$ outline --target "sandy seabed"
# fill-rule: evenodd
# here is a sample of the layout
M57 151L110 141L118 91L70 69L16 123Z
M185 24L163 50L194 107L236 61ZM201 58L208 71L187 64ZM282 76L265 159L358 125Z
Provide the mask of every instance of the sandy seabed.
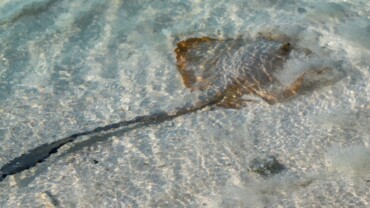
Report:
M175 46L178 41L193 37L235 38L239 36L256 37L260 33L283 34L295 39L302 46L319 55L321 59L312 59L287 66L292 71L322 63L332 63L347 75L338 82L300 96L288 102L272 105L259 100L240 110L218 108L182 116L170 121L133 130L120 130L109 134L82 138L70 145L64 147L45 161L33 168L7 178L0 183L0 207L368 207L370 195L370 104L369 100L370 82L370 4L367 0L326 2L303 0L298 1L280 0L246 1L206 0L173 1L65 0L0 0L0 165L41 144L55 141L71 134L137 116L174 108L197 98L197 94L186 89L176 68ZM278 174L264 178L250 169L252 159L273 155L286 169Z

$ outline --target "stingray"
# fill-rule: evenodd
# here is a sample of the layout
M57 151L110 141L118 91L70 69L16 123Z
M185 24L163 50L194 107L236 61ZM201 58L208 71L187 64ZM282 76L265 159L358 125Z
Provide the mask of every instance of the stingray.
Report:
M44 161L51 155L55 153L63 146L74 141L79 137L101 133L107 133L116 129L131 126L132 129L159 123L212 106L217 106L225 108L238 109L246 105L251 100L244 95L252 95L260 98L269 104L273 104L289 100L307 89L313 89L324 84L332 83L340 79L335 70L329 67L316 68L305 71L287 86L280 82L275 74L284 69L284 65L290 57L292 52L301 53L310 56L312 52L298 47L286 38L275 38L261 36L253 40L246 38L224 39L224 40L207 37L191 38L178 42L175 51L178 71L181 75L184 85L192 91L200 91L199 99L170 111L160 111L149 115L139 116L127 121L123 121L100 127L63 138L51 143L47 143L37 147L3 165L0 170L0 181L9 176L30 168Z
M338 80L341 74L329 67L319 67L304 71L288 85L283 84L276 76L280 71L284 70L284 65L289 58L292 52L301 53L308 57L314 54L308 49L298 47L294 44L286 41L287 37L274 38L270 37L260 36L256 40L252 40L243 38L220 40L207 37L197 38L192 38L179 42L175 51L177 60L178 70L182 77L185 86L192 91L206 91L206 99L218 99L215 104L220 107L238 109L245 106L248 102L253 100L243 98L244 95L253 95L261 98L271 105L277 103L289 100L298 94L326 84L332 83ZM208 102L200 101L199 105Z

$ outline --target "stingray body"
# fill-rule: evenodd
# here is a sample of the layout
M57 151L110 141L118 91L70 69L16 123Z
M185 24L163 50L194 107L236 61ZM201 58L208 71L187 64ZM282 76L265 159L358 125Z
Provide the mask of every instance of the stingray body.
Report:
M192 38L179 42L175 50L177 62L177 67L183 79L184 85L192 90L199 90L204 92L198 101L186 104L183 106L167 112L164 111L142 116L138 116L130 120L111 124L91 130L79 133L39 146L20 156L12 160L0 168L0 182L7 176L15 174L32 167L48 158L52 154L56 153L61 147L76 140L79 137L111 131L122 127L131 126L131 129L137 128L162 122L186 114L191 113L209 106L218 106L237 109L243 106L249 100L243 99L243 94L252 94L260 97L271 104L283 101L295 96L306 85L312 86L323 78L326 81L333 81L333 76L326 76L326 74L333 72L330 68L327 68L305 72L296 79L290 86L282 88L274 75L275 72L282 69L292 50L296 50L289 42L260 37L253 41L241 38L224 40L219 40L206 37L201 38Z
M193 91L198 90L205 91L204 96L200 97L198 103L190 107L202 106L209 101L216 102L215 105L222 107L237 109L244 106L250 100L242 97L245 95L252 95L260 97L268 103L273 104L286 101L305 91L313 90L321 86L335 83L343 77L343 72L336 70L329 66L317 66L301 72L295 78L289 85L282 83L276 78L276 74L282 71L292 52L299 54L305 57L316 56L310 50L299 47L289 42L289 37L283 37L261 36L254 40L241 38L233 39L220 40L207 37L197 38L192 38L179 42L175 50L178 68L183 80L185 86Z
M241 38L225 40L220 40L205 37L201 38L192 38L178 43L176 50L178 69L183 79L185 86L193 90L201 90L209 93L205 97L209 99L213 96L219 96L221 100L215 105L227 108L239 108L243 106L247 100L241 98L245 94L253 94L259 96L271 104L282 101L295 95L301 84L298 81L288 88L282 90L278 80L274 77L274 72L282 69L284 64L288 58L290 53L295 48L288 42L284 42L261 37L253 41Z

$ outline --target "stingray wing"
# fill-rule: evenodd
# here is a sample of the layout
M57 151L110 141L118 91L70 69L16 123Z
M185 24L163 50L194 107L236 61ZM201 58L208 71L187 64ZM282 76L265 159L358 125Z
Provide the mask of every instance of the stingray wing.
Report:
M185 86L193 90L204 90L214 86L215 85L223 85L221 79L224 78L225 74L220 67L221 66L220 61L226 60L230 59L230 55L243 45L242 41L238 40L220 40L207 37L203 37L201 38L192 38L179 42L176 49L175 48L178 70L182 77ZM223 86L215 86L219 88Z
M217 92L223 94L223 99L216 105L227 108L238 108L242 107L245 101L239 98L244 94L249 93L249 90L241 86L239 78L234 76L237 75L227 66L236 67L235 63L233 63L238 50L248 44L246 40L241 38L234 39L220 40L207 37L202 37L200 38L192 38L179 42L175 50L178 70L182 77L185 86L193 90L205 90L212 89Z

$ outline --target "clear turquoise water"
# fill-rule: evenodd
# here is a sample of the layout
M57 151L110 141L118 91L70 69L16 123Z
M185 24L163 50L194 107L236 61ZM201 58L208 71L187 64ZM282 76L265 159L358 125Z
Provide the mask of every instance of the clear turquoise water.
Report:
M177 71L174 50L178 41L191 37L210 36L220 38L234 38L240 35L254 37L261 33L284 34L297 39L299 44L320 55L320 59L314 59L289 65L289 69L293 70L324 62L340 62L339 69L346 71L346 77L336 83L290 101L272 106L262 102L254 103L240 110L219 109L187 115L168 122L127 132L116 132L112 135L106 135L89 142L89 137L81 138L80 143L67 146L43 163L31 169L9 177L0 183L0 207L40 207L49 206L72 207L278 207L365 207L369 206L370 191L370 127L370 85L370 5L368 1L332 1L326 4L319 1L274 1L270 0L258 1L195 0L179 1L59 0L0 0L0 165L41 144L99 126L162 110L171 109L197 97L185 88ZM263 178L248 169L252 158L274 154L287 170L273 177Z

